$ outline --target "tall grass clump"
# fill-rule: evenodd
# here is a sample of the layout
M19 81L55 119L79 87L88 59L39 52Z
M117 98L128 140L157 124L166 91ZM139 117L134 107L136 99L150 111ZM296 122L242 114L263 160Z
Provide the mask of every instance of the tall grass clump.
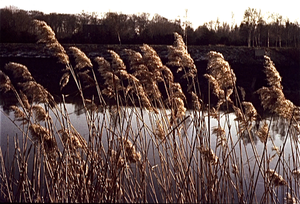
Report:
M0 148L0 197L2 202L124 202L216 203L279 203L283 202L294 203L299 202L300 155L299 148L299 108L285 98L280 76L270 58L266 55L264 67L269 87L263 87L257 90L263 107L272 116L264 119L260 116L252 103L240 98L236 85L237 79L229 64L221 53L210 51L208 57L207 72L204 76L208 84L208 104L204 104L199 82L197 68L187 49L182 38L178 33L174 33L174 45L168 46L168 62L164 65L157 52L150 46L144 43L137 50L125 49L122 55L113 50L108 50L109 57L98 56L91 60L82 50L74 46L65 49L57 40L53 31L44 21L33 20L38 39L64 66L59 83L61 94L59 103L41 84L37 83L26 66L13 62L8 63L0 73L0 89L3 94L13 94L18 102L10 107L12 117L3 112L22 134L8 137L13 137L13 144L8 144L5 153ZM75 95L79 97L84 112L87 131L83 135L77 130L70 117L67 100ZM276 146L274 130L281 128L285 132L282 146ZM66 92L68 86L76 89L75 94ZM215 105L210 100L213 96L218 99Z

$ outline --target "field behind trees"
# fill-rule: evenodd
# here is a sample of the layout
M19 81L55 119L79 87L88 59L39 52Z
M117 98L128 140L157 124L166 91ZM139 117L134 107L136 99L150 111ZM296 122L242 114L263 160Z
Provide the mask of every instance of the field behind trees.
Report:
M299 47L300 43L300 28L298 22L291 22L287 19L285 19L279 14L272 14L264 18L260 11L256 9L248 8L244 13L243 22L239 25L230 25L227 23L220 23L219 19L205 23L197 28L192 28L191 23L179 20L170 20L157 14L151 19L149 13L126 15L128 14L106 13L100 17L95 13L83 13L74 15L54 13L47 14L37 11L27 11L9 7L0 10L0 27L1 43L22 43L35 42L36 39L34 34L35 30L31 23L33 19L43 20L50 26L56 34L57 39L62 43L85 43L108 44L140 44L144 43L151 44L173 44L173 33L176 32L182 35L187 45L215 45L219 44L224 45L258 47Z

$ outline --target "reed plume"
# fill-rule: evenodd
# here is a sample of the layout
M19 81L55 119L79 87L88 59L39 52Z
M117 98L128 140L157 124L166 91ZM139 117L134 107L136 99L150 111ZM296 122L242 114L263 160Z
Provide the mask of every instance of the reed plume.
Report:
M296 178L300 179L300 169L296 170L298 169L296 169L292 171L292 173Z
M112 149L110 152L111 153L110 155L112 162L116 162L117 166L117 168L121 168L125 166L126 166L126 162L124 158L120 156L122 155L119 154L118 156L118 152Z
M17 85L19 88L17 95L19 96L22 101L22 103L27 110L31 109L30 108L30 105L28 99L29 98L35 102L40 103L51 103L51 105L54 101L54 97L40 84L35 81L31 74L26 66L18 63L11 62L5 65L5 69L11 71L12 73L14 78L18 81ZM9 79L5 74L2 74L3 87L7 90L8 88L10 89L13 87L10 80ZM15 92L17 91L14 88Z
M21 100L24 107L27 111L30 111L31 106L29 102L28 97L21 91L23 90L19 90L19 95Z
M115 91L123 90L125 88L121 85L121 81L120 79L114 72L109 62L102 57L96 57L95 60L97 62L98 66L98 71L104 79L105 80L104 85L107 87L101 91L103 92L102 93L110 98L115 96L116 92Z
M208 74L204 74L204 77L208 79L208 80L212 85L213 93L219 98L218 102L216 106L217 110L218 110L223 103L227 101L233 104L232 99L231 101L230 97L233 92L234 87L236 82L236 77L233 71L230 67L229 63L225 60L222 54L214 51L211 51L207 54L209 59L208 61L207 70Z
M224 90L221 89L219 84L217 80L211 75L207 74L204 74L204 77L208 79L208 80L212 86L213 94L219 98L220 99L221 99L225 98L225 95Z
M174 76L172 72L167 66L163 66L161 69L161 70L163 74L163 76L165 76L166 81L170 83L173 83L174 81Z
M52 104L54 101L54 97L40 84L34 81L26 81L28 82L20 83L19 82L19 86L22 87L22 91L26 94L27 97L32 99L34 102L41 103L48 103Z
M155 110L152 106L150 101L142 85L140 84L137 85L137 89L136 91L138 96L139 96L143 106L148 110L151 111Z
M123 61L119 55L114 51L112 50L108 50L108 51L111 55L112 59L111 66L112 70L116 73L120 72L122 70L126 70L126 67Z
M222 54L214 51L210 51L207 55L208 55L208 61L207 70L209 74L215 78L219 85L222 90L229 89L230 89L234 87L236 82L236 77L233 71L230 67L229 63L225 60Z
M271 59L271 58L265 55L264 56L264 71L266 75L266 80L267 78L268 84L269 86L273 86L280 89L284 89L283 88L281 84L282 78L276 68L274 63Z
M256 121L258 116L258 114L255 108L251 102L243 101L242 104L244 108L245 112L244 113L246 118L246 122L249 129L249 130L251 129L253 125L252 122Z
M232 107L234 110L236 118L233 120L238 121L238 130L239 130L238 134L242 133L247 130L250 130L252 126L252 125L251 121L246 118L245 114L243 114L241 109L233 105L232 106Z
M235 174L239 174L238 166L236 164L232 164L232 173Z
M186 47L181 35L179 35L176 31L174 34L175 41L173 46L168 46L168 61L167 65L177 67L177 73L184 70L185 72L182 77L185 78L189 77L194 78L197 74L197 69L194 63L194 61L191 57L187 50L187 47Z
M124 148L126 156L126 157L131 163L135 163L140 161L141 159L141 153L136 151L136 148L135 147L129 139L122 138L122 140L124 143Z
M206 147L197 147L197 148L201 153L204 157L206 161L214 165L216 165L218 163L219 159L217 155L216 156L213 150Z
M268 174L269 178L273 183L276 187L277 186L287 185L287 183L285 179L274 170L273 169L269 169L265 172Z
M265 110L268 109L272 111L276 110L276 107L280 106L280 105L285 99L284 93L283 93L281 89L271 86L273 87L263 87L256 91L256 93L260 94L261 104Z
M0 72L0 91L3 91L5 93L11 90L12 86L12 84L10 79L1 69Z
M162 140L164 139L166 134L164 130L163 126L160 120L156 120L156 123L155 136L161 140Z
M82 82L82 84L84 84L87 86L84 88L87 88L91 86L95 86L95 80L89 75L90 71L91 70L84 70L86 71L82 71L77 73L79 77Z
M170 118L171 124L175 121L179 119L181 119L185 116L186 110L184 102L185 99L186 101L186 98L179 83L170 83L169 94L170 92L169 101L169 102L171 106L171 120Z
M70 145L71 149L83 148L86 145L82 144L82 143L78 136L75 132L67 130L68 129L62 129L58 131L61 135L61 136L63 143L65 146Z
M255 108L251 102L243 101L242 104L245 110L245 114L248 118L249 121L255 121L257 117L257 112Z
M60 91L61 90L69 83L70 75L72 74L68 71L69 72L65 72L62 76L59 83L60 87Z
M60 63L67 65L69 64L69 58L65 50L62 45L58 42L55 36L55 34L50 26L48 26L46 22L38 20L34 19L36 20L33 20L33 23L36 29L37 30L35 30L38 37L38 42L36 43L42 43L46 44L46 47L51 51L54 56L58 57Z
M32 109L35 115L35 119L39 122L40 121L44 121L48 118L48 114L42 106L40 105L35 104L35 105L32 106Z
M93 67L93 64L92 64L90 59L86 56L87 55L78 48L76 47L71 46L73 47L69 47L69 49L73 54L74 55L76 64L75 69L79 69L79 70L85 67Z
M31 74L26 66L18 63L13 62L9 62L9 63L5 65L5 69L11 71L13 73L13 77L19 81L30 81L34 80Z
M157 53L153 48L146 44L142 44L144 45L139 48L141 49L144 62L145 66L146 65L150 72L154 74L154 77L156 81L160 81L161 77L161 68L164 66L160 58Z
M16 121L22 121L23 125L24 124L28 123L28 118L26 114L17 106L13 105L12 106L11 104L10 109L14 111L14 116Z
M145 44L140 48L144 51L142 56L140 53L133 50L127 49L125 51L129 57L130 67L133 71L132 75L138 79L138 83L142 85L145 92L146 93L149 100L159 100L161 97L161 93L158 87L157 83L162 80L162 76L161 72L162 64L159 57L157 55L155 51L149 46ZM157 62L152 63L147 62L152 59L153 59L157 61ZM151 67L149 69L147 65Z
M226 134L225 130L221 127L220 126L216 126L215 128L214 126L212 133L216 135L217 137L217 143L216 147L223 146L224 148L227 144Z
M50 140L51 138L51 136L49 130L42 126L43 125L33 123L29 126L29 130L31 134L34 141L42 142L44 140Z
M111 69L110 63L106 60L105 61L104 57L97 57L94 59L95 61L98 65L98 72L102 75L103 75L107 72L113 71Z
M201 106L202 100L200 99L199 98L193 91L192 94L192 99L193 109L197 111L200 111L201 110Z
M293 118L297 122L292 125L297 129L299 121L298 114L298 107L294 105L291 101L286 99L282 89L284 89L283 88L280 82L281 82L281 77L275 67L273 62L272 61L269 57L266 56L264 57L265 61L265 65L264 63L265 71L268 83L271 86L267 87L263 87L257 90L256 93L258 93L260 97L261 103L264 109L268 109L272 112L278 114L279 116L289 120Z

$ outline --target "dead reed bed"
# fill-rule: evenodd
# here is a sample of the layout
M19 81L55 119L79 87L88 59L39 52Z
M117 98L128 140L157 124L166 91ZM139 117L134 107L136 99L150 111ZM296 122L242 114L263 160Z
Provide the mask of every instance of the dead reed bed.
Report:
M13 148L13 153L0 151L0 202L126 202L215 203L283 203L300 203L300 191L299 108L285 98L280 76L271 59L265 55L265 72L269 87L262 87L258 91L263 108L272 113L271 118L261 119L253 104L240 98L236 86L237 78L222 54L214 51L208 52L207 78L209 98L212 93L219 99L216 105L202 103L197 74L197 69L180 35L176 33L174 45L168 47L168 63L164 65L154 49L150 46L145 44L140 47L140 51L124 49L130 66L126 66L119 54L112 50L107 51L111 54L110 60L100 56L90 60L78 47L70 47L70 56L56 39L53 30L43 21L35 20L34 23L38 38L38 43L43 43L65 67L60 82L61 90L68 86L70 79L74 81L83 106L89 137L83 137L72 123L65 100L69 95L61 93L62 103L57 103L51 94L41 84L37 83L25 65L12 62L6 65L4 71L0 71L0 90L5 93L12 91L19 103L10 107L15 116L9 119L21 131L21 135L12 136L15 141L7 146ZM185 81L187 90L183 90L181 84L175 81L170 67L175 68ZM284 129L283 142L278 148L275 142L275 129ZM89 88L95 89L94 95L88 97L83 93ZM14 78L17 83L12 83L10 77ZM75 64L71 64L70 59L74 59ZM191 99L193 103L188 103L187 98Z

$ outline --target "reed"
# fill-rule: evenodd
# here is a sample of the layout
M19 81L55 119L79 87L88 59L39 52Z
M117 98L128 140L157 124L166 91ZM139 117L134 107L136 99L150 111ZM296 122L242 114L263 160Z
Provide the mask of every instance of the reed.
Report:
M174 45L168 47L168 61L165 65L151 46L144 44L138 50L124 49L129 64L128 68L119 54L109 49L110 59L99 56L92 60L81 50L76 47L69 47L70 57L64 47L58 42L52 29L44 21L34 20L39 43L44 43L46 48L65 66L59 83L61 91L61 102L57 103L52 95L41 84L37 83L26 66L10 61L0 73L0 89L3 94L13 94L18 102L9 108L14 114L13 118L2 111L20 131L22 135L8 136L13 138L13 144L8 144L6 153L0 149L0 202L118 202L135 203L139 202L204 203L250 203L254 202L273 203L297 203L300 199L299 166L300 162L299 137L299 108L285 98L280 75L271 59L265 55L265 70L268 86L258 90L263 108L273 114L271 118L261 118L252 103L244 100L244 96L239 96L236 85L237 78L222 54L214 51L208 53L207 73L204 75L208 83L208 99L213 93L218 99L217 104L205 104L198 81L197 69L181 36L176 32ZM83 137L71 121L66 99L72 95L65 93L66 86L70 86L70 81L75 82L76 93L80 98L88 130ZM278 148L274 141L276 132L272 130L281 128L285 131L283 144ZM173 75L182 73L183 85ZM275 122L276 117L284 126ZM284 154L290 150L289 155Z

